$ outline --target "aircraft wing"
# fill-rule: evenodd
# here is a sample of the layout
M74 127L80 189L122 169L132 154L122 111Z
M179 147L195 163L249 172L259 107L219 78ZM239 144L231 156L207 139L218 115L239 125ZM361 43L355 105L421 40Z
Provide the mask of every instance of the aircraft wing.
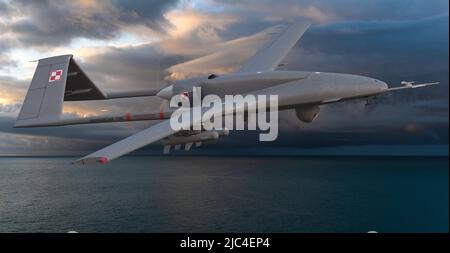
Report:
M310 26L310 22L296 22L287 27L287 29L280 33L276 34L272 40L266 45L257 52L255 56L242 66L237 72L241 73L250 72L254 72L273 71L280 63L287 54Z
M122 140L112 144L100 150L79 159L74 162L76 164L86 164L105 163L111 160L119 157L169 136L174 134L179 131L172 129L170 119L161 122ZM223 106L215 109L223 109L219 112L224 116L234 113L243 113L248 107L256 106L256 102L252 103L245 103L237 105L234 108L225 106L222 101ZM195 118L189 122L183 122L181 128L187 130L190 126L200 124L205 112L212 113L209 115L214 115L215 113L206 108L202 108L201 117ZM182 112L191 115L193 109L191 108Z
M83 164L104 163L150 144L164 138L169 136L177 132L171 128L170 124L170 120L166 120L161 122L135 134L111 145L84 157L83 157L73 163L79 164Z

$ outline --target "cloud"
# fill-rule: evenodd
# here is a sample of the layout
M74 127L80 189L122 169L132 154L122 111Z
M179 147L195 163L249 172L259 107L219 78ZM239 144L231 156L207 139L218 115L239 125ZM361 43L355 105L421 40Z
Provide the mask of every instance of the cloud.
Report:
M418 20L400 21L351 21L311 27L285 61L292 63L285 69L302 69L306 70L351 73L369 76L383 80L392 85L398 84L402 81L409 80L420 82L435 81L442 83L438 86L415 93L418 99L426 99L439 100L448 103L448 14ZM407 92L401 92L387 96L392 103L396 99L407 99L411 94Z
M7 53L11 47L12 45L12 43L10 39L2 37L0 37L0 70L5 69L7 68L15 65L16 61L10 57ZM0 33L2 33L1 22L0 24Z
M377 78L392 84L399 84L402 80L427 81L441 81L439 86L424 89L400 92L379 96L371 106L364 106L365 100L324 106L317 121L310 124L300 122L292 111L281 112L280 121L282 132L276 143L258 143L256 133L234 133L227 139L207 148L267 146L272 147L303 148L366 145L422 145L427 144L448 145L448 1L436 1L431 4L423 1L370 1L363 3L353 0L331 1L287 1L277 5L270 1L217 1L203 2L201 8L194 8L190 5L180 7L175 1L126 2L122 1L34 1L20 10L23 1L12 1L6 4L0 0L0 30L3 35L0 39L0 68L4 66L22 71L22 65L16 65L13 51L26 46L31 52L38 49L45 54L73 53L81 66L102 90L156 89L176 80L191 76L230 72L236 69L252 55L267 39L264 32L252 35L272 25L302 19L312 20L317 24L310 28L284 61L289 63L284 69L353 73ZM11 143L1 153L23 143L14 143L6 135L38 142L37 147L50 148L41 145L45 138L54 139L57 143L84 142L75 148L86 153L154 124L149 122L29 129L11 129L30 80L18 79L3 73L0 79L0 134L0 141ZM66 103L63 116L71 117L106 113L119 114L127 112L140 113L158 110L161 100L155 98L142 98L106 101ZM80 45L73 46L74 39L85 38ZM54 10L55 16L46 16Z
M236 16L224 13L211 13L201 12L188 7L184 9L172 10L165 14L166 19L169 20L172 28L167 30L168 36L164 37L164 40L158 43L164 53L177 54L192 56L204 55L207 51L211 52L213 47L210 44L216 44L223 41L219 32L227 31L229 26L238 22L240 20ZM214 19L214 23L210 21Z
M281 124L292 131L304 132L319 131L342 136L342 131L352 133L363 132L375 138L366 139L366 143L377 144L384 142L410 143L410 139L419 140L412 135L419 135L421 142L448 142L444 131L448 126L448 83L448 15L439 15L417 20L387 21L353 21L313 26L304 36L285 61L289 63L284 69L291 70L304 69L302 70L350 73L369 76L385 81L391 85L397 85L404 80L411 80L419 82L439 81L439 85L426 89L395 92L378 96L369 106L365 106L365 101L354 101L324 106L316 122L300 125L291 111L281 119ZM349 144L344 141L358 143L358 136L333 139L336 144ZM413 126L423 131L404 133ZM325 136L317 139L324 141Z
M273 38L273 34L284 27L274 26L252 35L226 41L222 41L215 43L211 43L202 48L205 56L200 56L191 60L187 61L172 66L167 70L170 74L170 79L177 80L195 76L208 75L212 73L221 74L230 73L236 70L254 55L256 54L257 50L267 43ZM205 66L209 66L206 69Z
M24 134L8 134L0 132L0 154L5 155L46 155L50 154L55 155L82 155L91 147L99 147L103 144L97 140L93 141L85 139L72 139L60 137L28 135Z
M3 17L9 14L10 10L10 8L5 2L1 1L0 2L0 16L4 16Z
M70 1L58 1L52 0L32 1L16 0L2 4L4 11L9 17L9 21L4 20L3 30L23 46L48 47L68 44L75 38L84 38L106 40L111 39L119 35L125 27L136 25L143 25L159 31L163 31L166 24L163 14L168 8L174 5L177 1L138 1L134 2L124 1L88 1L84 0Z
M180 63L211 52L222 42L216 31L225 29L226 25L235 21L232 17L225 15L214 15L218 22L213 24L207 21L215 17L208 14L197 12L188 8L185 12L169 13L168 17L177 16L168 30L168 34L163 36L159 41L143 43L138 45L95 47L86 47L70 51L66 49L58 50L58 54L72 53L88 75L104 91L119 90L142 89L157 89L167 85L171 76L175 75L169 68ZM148 99L136 99L133 104L126 100L122 100L102 102L78 103L67 103L64 108L65 114L80 115L99 115L99 108L108 108L108 113L123 113L129 111L135 112L152 111L158 110L161 100L154 98ZM11 91L12 86L10 81L7 85L4 80L0 85L5 91L4 97L18 97L22 99L26 90L26 85L21 88L21 95ZM194 53L190 50L185 50L187 43L194 48L198 47L201 36L207 35L216 38L201 42L203 46ZM197 20L193 23L183 24L184 20ZM219 48L225 48L222 44ZM24 80L28 83L31 80ZM140 100L141 103L135 101Z
M18 80L12 77L6 76L0 76L0 103L15 103L20 102L22 101L26 91L26 88L28 84L27 82Z
M317 24L330 23L338 21L359 20L404 20L417 19L442 14L448 12L448 1L444 0L440 0L434 1L432 5L425 1L419 0L399 0L395 1L387 0L369 0L365 1L353 0L338 0L334 1L322 0L288 0L275 3L269 0L248 0L236 1L216 0L210 5L213 6L217 4L230 13L237 13L248 18L253 19L265 20L279 22L291 21L303 18L308 19Z

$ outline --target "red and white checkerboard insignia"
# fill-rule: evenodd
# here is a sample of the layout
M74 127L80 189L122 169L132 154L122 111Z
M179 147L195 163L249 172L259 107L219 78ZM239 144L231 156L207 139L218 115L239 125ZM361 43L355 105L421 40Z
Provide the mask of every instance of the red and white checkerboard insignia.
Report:
M52 70L50 75L49 78L49 82L53 82L61 80L62 76L63 70Z
M189 99L189 93L187 92L183 92L181 95L182 98L185 99Z

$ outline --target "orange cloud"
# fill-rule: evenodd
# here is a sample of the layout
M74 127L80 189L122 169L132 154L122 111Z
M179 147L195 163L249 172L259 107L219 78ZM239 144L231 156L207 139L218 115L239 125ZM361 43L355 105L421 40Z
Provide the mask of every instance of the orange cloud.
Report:
M211 44L202 48L203 52L210 52L205 56L199 57L192 60L175 65L169 68L168 71L170 74L169 80L177 80L198 75L205 75L213 73L220 74L231 72L236 70L254 55L257 51L261 47L273 38L273 33L282 29L282 26L275 26L256 34L228 41Z
M204 13L188 8L188 9L169 11L164 17L169 21L171 25L168 29L168 36L165 36L157 45L166 53L183 55L196 56L207 53L211 48L212 45L223 41L218 34L219 31L227 30L226 27L238 21L238 18L227 14L212 14Z

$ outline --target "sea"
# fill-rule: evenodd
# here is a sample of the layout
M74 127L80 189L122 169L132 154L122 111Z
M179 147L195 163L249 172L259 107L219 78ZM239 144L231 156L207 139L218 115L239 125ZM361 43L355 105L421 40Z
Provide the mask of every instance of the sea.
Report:
M339 233L343 232L362 233L373 231L380 233L407 232L449 232L449 157L219 157L197 156L126 156L104 165L84 166L70 164L76 157L0 157L0 232L48 232L65 233L72 231L83 233L95 233L124 232L128 233L203 232L319 233L324 232Z

